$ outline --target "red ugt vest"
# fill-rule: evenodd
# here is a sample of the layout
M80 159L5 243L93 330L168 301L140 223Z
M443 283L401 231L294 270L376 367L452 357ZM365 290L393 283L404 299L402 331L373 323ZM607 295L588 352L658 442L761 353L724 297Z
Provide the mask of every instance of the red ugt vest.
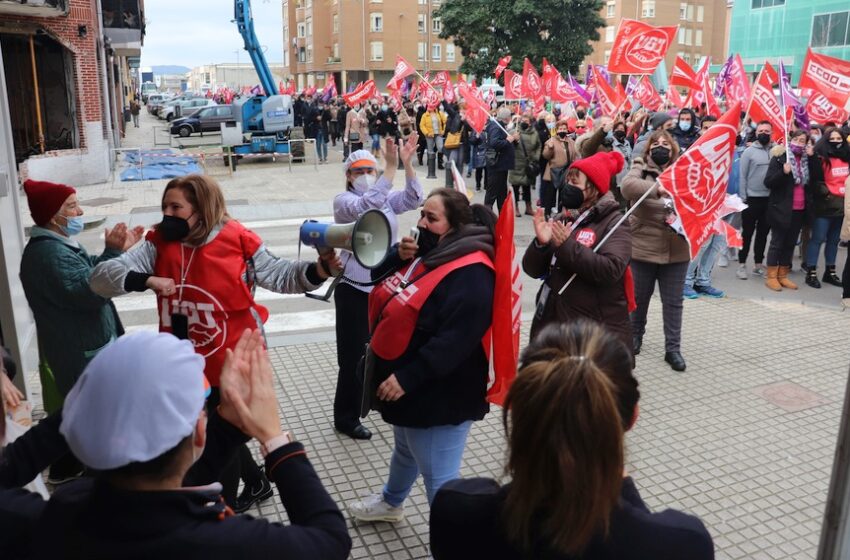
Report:
M158 296L160 332L171 332L171 314L180 313L188 317L189 337L198 353L206 359L205 374L212 386L218 387L226 349L234 348L243 330L259 328L254 312L264 324L268 317L268 310L254 302L249 288L243 280L247 267L246 260L255 254L262 242L258 236L237 222L230 220L210 243L196 248L185 247L182 243L165 241L155 230L148 233L147 239L155 245L157 252L154 275L174 279L177 293L169 297Z
M493 263L483 251L476 251L438 267L426 273L426 269L420 263L408 278L408 282L416 280L414 284L402 285L410 265L398 271L372 291L369 298L369 325L375 325L379 313L381 317L372 334L370 347L377 356L385 360L396 360L407 350L422 307L438 284L450 273L465 266L481 263L493 269ZM489 330L485 338L489 340Z
M828 159L831 165L823 165L824 173L824 180L829 191L832 195L841 197L845 196L845 182L850 174L850 163L844 161L838 158L833 157Z

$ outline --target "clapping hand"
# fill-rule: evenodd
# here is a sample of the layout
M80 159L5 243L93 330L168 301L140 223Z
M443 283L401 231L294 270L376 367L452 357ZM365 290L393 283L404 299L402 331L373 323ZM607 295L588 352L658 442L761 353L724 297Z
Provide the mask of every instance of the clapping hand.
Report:
M144 233L144 226L137 226L130 230L124 222L116 224L112 229L106 228L104 234L106 247L114 250L125 251L137 243L141 238Z
M414 154L416 153L418 145L418 135L414 130L407 138L402 141L401 148L401 160L405 167L408 167L412 160Z
M544 212L542 208L538 208L533 218L534 227L537 241L539 245L545 245L550 244L556 248L561 246L569 237L572 230L570 226L565 224L558 220L546 220L544 216Z
M385 148L382 149L382 155L386 162L386 169L395 169L398 162L398 154L396 142L393 137L387 137L385 144Z
M556 248L561 246L569 237L572 230L571 227L558 220L553 220L551 223L551 230L552 234L551 243Z

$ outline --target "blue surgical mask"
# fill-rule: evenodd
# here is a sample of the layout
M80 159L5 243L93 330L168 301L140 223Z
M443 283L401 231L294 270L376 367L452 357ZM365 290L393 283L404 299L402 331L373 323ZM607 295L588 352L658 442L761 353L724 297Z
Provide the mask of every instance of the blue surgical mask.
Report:
M547 129L551 130L555 128L555 122L546 122L546 125Z
M382 111L386 112L388 109L388 105L382 105L381 108Z
M684 132L686 132L690 130L691 126L691 122L687 121L681 121L683 122L679 122L679 128Z
M67 223L65 226L57 224L62 232L67 236L71 237L80 234L84 228L84 223L82 217L72 217L61 215L60 216L66 219Z

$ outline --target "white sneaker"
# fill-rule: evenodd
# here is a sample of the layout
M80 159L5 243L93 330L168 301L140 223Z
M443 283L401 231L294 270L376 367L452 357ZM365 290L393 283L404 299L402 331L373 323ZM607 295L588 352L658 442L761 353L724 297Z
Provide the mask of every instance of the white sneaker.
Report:
M842 308L845 309L850 308L850 298L842 298L841 302L842 304Z
M729 261L726 255L721 253L718 258L717 265L724 268L728 267Z
M377 521L383 521L393 523L398 523L404 519L404 511L403 506L393 507L384 501L382 494L374 494L357 501L351 502L347 506L350 513L357 520L370 522Z
M746 280L748 277L748 273L746 269L746 265L744 264L740 264L736 272L737 279L738 278L742 280Z
M764 277L766 273L766 269L763 265L759 264L760 265L755 265L753 269L753 274Z

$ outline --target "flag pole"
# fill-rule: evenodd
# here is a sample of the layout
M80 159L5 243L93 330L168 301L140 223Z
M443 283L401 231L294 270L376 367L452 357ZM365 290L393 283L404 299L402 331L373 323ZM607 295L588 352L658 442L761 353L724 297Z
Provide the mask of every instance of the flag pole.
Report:
M626 221L639 205L643 203L648 197L652 193L657 189L659 183L656 181L628 210L615 224L606 234L598 244L593 248L593 252L596 253L619 227ZM573 282L577 275L577 273L573 273L572 275L558 292L558 295L562 295L568 286Z
M779 72L779 86L782 109L784 130L784 142L787 152L788 148L789 138L789 133L787 113L787 109L785 99L785 93L784 66L780 57ZM790 156L786 156L788 159Z
M747 123L746 122L749 116L753 100L754 95L751 93L747 109L744 118L743 123ZM756 85L759 83L761 76L764 71L764 64L762 68L759 73L759 74L755 83Z

